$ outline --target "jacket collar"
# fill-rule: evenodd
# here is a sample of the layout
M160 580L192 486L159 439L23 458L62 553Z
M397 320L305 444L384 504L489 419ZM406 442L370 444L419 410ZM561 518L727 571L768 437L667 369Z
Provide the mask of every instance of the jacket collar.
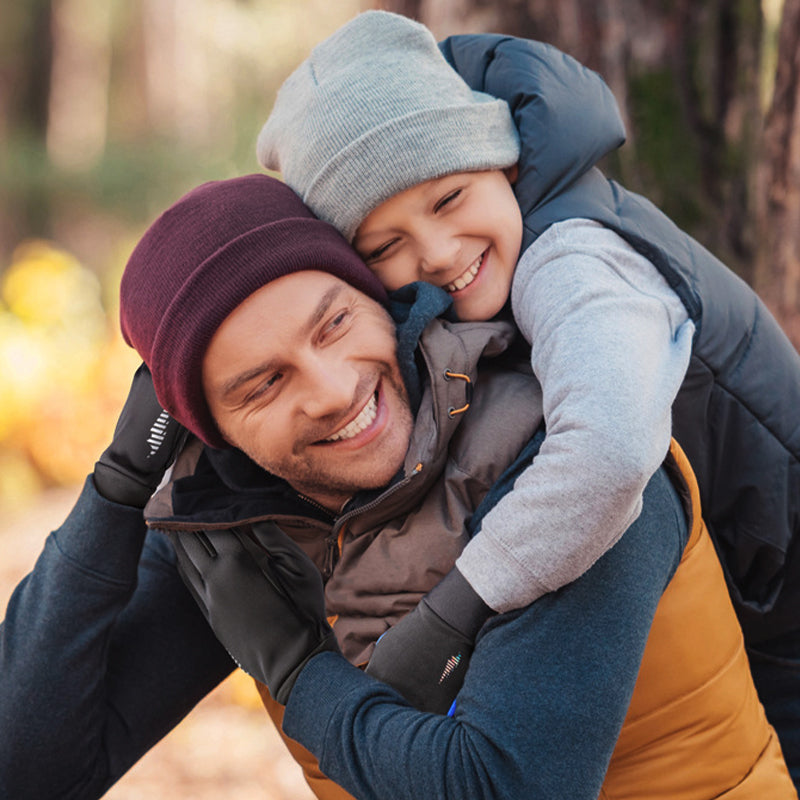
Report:
M599 74L548 44L509 36L485 34L452 35L438 45L447 60L472 88L508 102L520 139L519 175L515 185L515 192L524 216L564 190L625 141L625 127L615 96Z

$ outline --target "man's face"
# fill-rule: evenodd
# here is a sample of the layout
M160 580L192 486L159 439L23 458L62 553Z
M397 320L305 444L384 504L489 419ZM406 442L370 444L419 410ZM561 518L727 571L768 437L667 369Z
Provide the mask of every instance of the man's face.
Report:
M308 270L281 277L258 290L234 310L215 333L203 361L203 387L212 414L225 438L270 472L287 480L297 491L335 511L357 490L384 487L402 465L409 442L413 421L406 392L397 363L395 329L390 317L378 303L329 273Z
M522 233L521 213L506 172L492 171L456 173L419 184L390 198L369 214L359 227L354 242L357 251L390 291L419 280L442 287L452 296L456 313L463 320L486 320L498 313L507 300L521 245Z

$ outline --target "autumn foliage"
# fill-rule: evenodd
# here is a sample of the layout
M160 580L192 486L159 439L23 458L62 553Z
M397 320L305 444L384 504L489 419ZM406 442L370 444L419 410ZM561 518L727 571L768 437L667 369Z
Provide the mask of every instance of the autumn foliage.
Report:
M26 503L40 488L51 485L69 485L81 482L109 440L139 358L119 337L115 304L107 309L103 302L104 288L97 276L70 255L49 242L37 240L25 242L15 250L10 266L0 275L0 427L0 504L5 508Z

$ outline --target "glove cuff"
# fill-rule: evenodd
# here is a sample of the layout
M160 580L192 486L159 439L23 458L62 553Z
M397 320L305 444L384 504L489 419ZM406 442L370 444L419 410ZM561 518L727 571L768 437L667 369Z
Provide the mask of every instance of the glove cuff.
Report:
M292 671L275 691L274 697L278 703L285 706L288 702L289 697L298 677L311 659L320 654L326 652L331 652L342 655L334 633L331 630L317 645ZM272 692L272 687L268 687Z
M102 461L96 462L93 474L94 485L100 495L105 499L123 505L143 509L152 495L154 488L141 481L129 473L125 473L111 465Z
M471 641L475 639L480 629L487 620L495 614L494 610L486 604L455 566L423 599L432 611L439 616L442 620Z

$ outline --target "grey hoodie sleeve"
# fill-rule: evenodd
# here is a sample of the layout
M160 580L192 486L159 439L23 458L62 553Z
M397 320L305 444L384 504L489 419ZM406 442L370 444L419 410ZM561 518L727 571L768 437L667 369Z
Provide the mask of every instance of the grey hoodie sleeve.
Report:
M655 268L612 231L588 220L571 220L552 226L521 257L511 294L515 320L531 345L531 364L542 386L547 434L538 455L516 482L513 489L484 518L482 528L457 561L458 568L484 601L498 612L518 608L576 579L613 545L640 513L644 486L666 456L671 432L671 406L683 379L690 355L694 328L681 303Z

